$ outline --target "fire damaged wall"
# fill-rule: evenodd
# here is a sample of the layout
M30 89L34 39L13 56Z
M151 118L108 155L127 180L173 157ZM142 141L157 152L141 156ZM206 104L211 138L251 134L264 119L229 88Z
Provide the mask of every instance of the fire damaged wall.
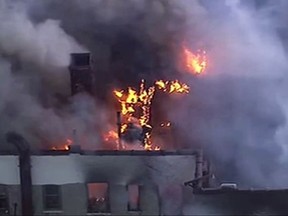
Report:
M34 214L50 213L54 211L45 209L43 190L43 185L59 185L61 196L61 208L54 210L62 215L76 214L86 214L88 203L88 184L99 183L105 183L108 185L109 201L109 210L113 215L126 214L129 212L127 186L132 185L139 186L139 211L143 215L159 215L160 212L167 215L181 215L183 200L183 182L193 178L195 170L195 155L151 156L121 155L113 154L105 156L70 154L68 155L35 155L31 156L31 163L33 190L33 198ZM18 160L17 156L1 156L2 162L0 168L2 173L15 168L17 171L17 164L12 164ZM0 183L8 187L9 185L18 187L20 181L18 172L14 172L13 176L4 176L0 177ZM17 202L19 208L21 208L21 203ZM16 202L16 197L10 199ZM13 206L12 202L9 206ZM186 190L191 190L187 187Z
M193 178L195 169L194 160L194 156L125 156L121 155L109 156L92 156L87 155L83 156L75 154L76 155L64 156L32 156L32 175L34 184L43 184L48 181L52 184L79 183L80 182L99 182L108 180L112 183L134 183L132 182L145 183L162 182L182 184L185 180ZM45 172L40 172L47 164L51 167ZM64 168L55 169L59 163ZM177 169L181 175L176 174ZM55 176L55 178L49 178L49 176Z

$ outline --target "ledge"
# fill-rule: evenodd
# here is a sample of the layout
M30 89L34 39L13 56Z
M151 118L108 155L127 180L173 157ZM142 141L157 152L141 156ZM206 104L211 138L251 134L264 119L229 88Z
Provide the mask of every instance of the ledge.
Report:
M194 150L177 150L173 151L159 150L155 151L139 150L131 150L127 151L115 150L100 150L92 151L86 150L82 150L77 153L73 152L72 154L86 155L105 156L116 156L114 155L123 156L170 156L176 155L174 156L185 155L189 156L193 155L196 155L198 151ZM31 155L68 155L72 153L68 150L66 151L64 150L43 150L45 151L36 152L32 152Z
M49 155L55 156L62 155L86 155L93 156L91 155L98 156L181 156L179 155L188 156L197 155L198 151L196 150L165 150L150 151L146 150L131 150L127 151L123 150L93 150L95 151L89 150L80 150L77 152L74 151L72 152L68 150L41 150L37 151L31 151L31 156L36 155L34 156ZM16 152L8 152L0 151L0 155L18 155L18 153Z
M203 195L209 195L228 194L251 194L249 195L256 194L270 195L275 194L284 194L288 195L288 189L233 189L235 190L230 189L212 188L208 188L206 189L199 189L194 191L194 194Z
M44 214L61 214L64 212L61 210L45 210L41 212Z
M100 216L113 215L111 213L86 213L86 216Z

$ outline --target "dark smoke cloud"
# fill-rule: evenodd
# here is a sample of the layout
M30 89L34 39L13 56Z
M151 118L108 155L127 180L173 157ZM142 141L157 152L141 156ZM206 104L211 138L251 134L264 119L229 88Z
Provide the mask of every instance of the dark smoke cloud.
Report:
M149 85L157 79L166 77L175 77L177 73L176 55L174 51L183 39L185 27L185 18L182 14L180 8L172 1L124 1L95 1L84 1L74 0L67 2L50 0L46 1L24 0L1 1L0 44L0 52L3 65L2 71L6 78L1 80L5 89L3 98L9 99L9 103L3 100L3 108L0 112L6 118L1 127L1 131L16 130L25 134L32 144L43 143L51 145L71 136L73 128L77 129L78 133L89 142L94 144L103 128L111 126L105 116L107 112L103 110L104 103L99 104L98 99L103 99L107 104L107 95L111 96L111 88L119 87L136 86L142 78L146 79ZM80 96L68 99L70 92L69 73L67 69L71 52L80 52L91 51L96 70L96 105L92 103L92 98ZM3 83L14 83L8 86ZM80 102L85 104L76 105Z
M31 16L37 21L41 21L50 18L61 20L61 25L65 31L71 35L87 47L92 53L96 69L96 86L100 97L109 93L113 84L123 88L129 85L138 86L140 80L144 78L150 84L156 79L177 74L175 46L178 46L183 39L185 23L185 18L177 5L174 1L140 1L136 0L118 1L84 1L73 0L68 3L64 2L50 0L43 2L35 1L37 5L33 4L30 11Z

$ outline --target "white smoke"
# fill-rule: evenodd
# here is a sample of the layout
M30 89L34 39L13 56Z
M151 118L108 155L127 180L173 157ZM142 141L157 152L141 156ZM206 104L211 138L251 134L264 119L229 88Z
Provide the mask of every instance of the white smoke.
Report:
M79 52L84 50L73 38L65 33L63 29L60 28L60 21L54 20L47 20L42 23L34 24L29 18L24 6L20 4L12 4L7 1L1 1L0 10L0 43L1 51L9 55L15 55L19 56L21 60L43 65L47 66L68 67L70 60L70 53L75 52Z
M67 138L72 138L72 131L76 128L78 136L82 138L83 145L87 148L97 148L99 137L99 128L101 123L105 120L103 108L97 105L93 98L85 95L79 95L73 98L65 107L55 108L57 102L54 95L60 95L60 97L64 97L70 94L70 87L68 67L70 60L70 53L77 52L82 52L87 50L80 45L60 27L60 21L48 19L40 23L35 23L28 17L26 5L15 1L1 1L0 8L0 66L1 76L0 85L1 91L0 112L1 120L0 127L1 135L10 130L20 133L34 146L45 148L52 145L57 146L64 145ZM15 61L20 63L20 67L13 68Z
M285 51L285 43L279 35L279 28L285 32L288 28L284 24L281 17L276 18L271 15L271 11L281 11L288 6L286 2L278 1L274 4L269 4L258 9L252 5L246 5L239 1L207 1L202 4L202 10L207 11L198 19L203 21L192 24L190 38L196 37L194 31L203 37L195 38L207 46L209 68L206 74L195 79L191 80L191 95L187 102L182 102L179 112L171 111L171 117L181 127L189 143L201 143L216 165L216 173L221 181L236 181L240 186L255 187L287 187L287 176L284 171L288 165L286 140L287 134L287 86L287 72L288 68L287 55ZM184 0L180 2L185 5L187 16L189 18L189 12L194 10L189 8L189 1ZM201 26L204 22L205 27Z

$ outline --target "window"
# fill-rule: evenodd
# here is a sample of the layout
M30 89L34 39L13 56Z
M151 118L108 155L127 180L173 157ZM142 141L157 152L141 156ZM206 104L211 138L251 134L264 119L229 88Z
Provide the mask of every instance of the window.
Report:
M43 188L43 193L44 209L47 210L61 210L62 207L61 202L61 190L60 186L56 185L44 185Z
M107 183L91 183L87 185L88 195L88 213L105 213L110 212L109 199L109 188Z
M128 211L140 211L140 204L139 189L139 185L128 185L127 189L128 191Z
M4 214L8 214L8 200L6 194L0 194L0 215Z

